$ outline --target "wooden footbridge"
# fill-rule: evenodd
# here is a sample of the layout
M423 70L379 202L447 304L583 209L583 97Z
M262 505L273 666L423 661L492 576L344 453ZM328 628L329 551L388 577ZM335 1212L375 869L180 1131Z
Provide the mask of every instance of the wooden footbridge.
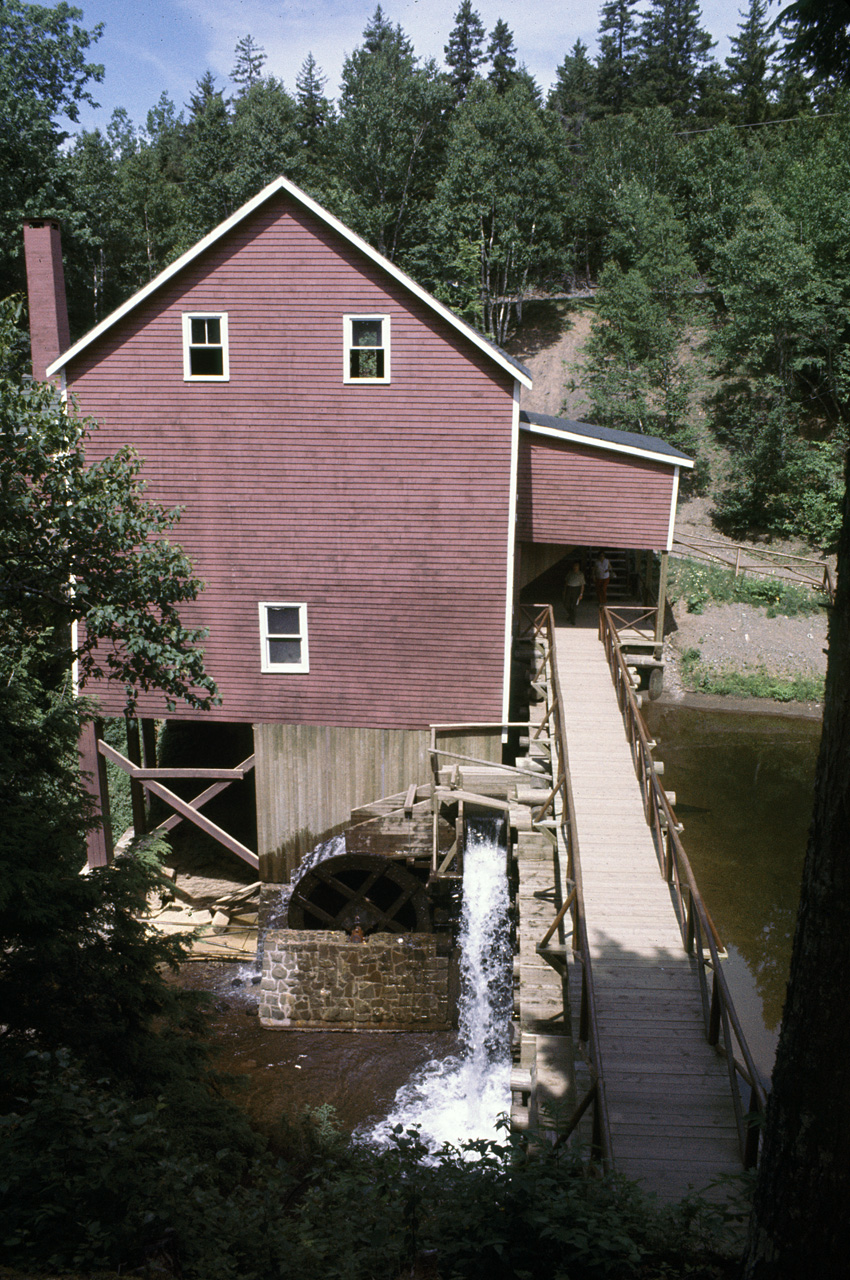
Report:
M556 627L550 607L527 611L526 622L535 642L536 684L543 699L530 745L531 758L547 756L553 786L545 803L533 811L535 829L548 837L551 852L548 865L535 844L526 856L519 841L520 1017L527 987L535 1017L539 1015L541 960L570 987L574 1042L581 1046L571 1093L573 1114L557 1141L593 1121L585 1135L600 1160L670 1200L757 1161L759 1113L766 1097L736 1015L722 969L722 948L688 865L671 799L664 791L640 711L639 672L623 649L650 649L655 625L654 610L617 608L587 612L577 627ZM535 1031L558 1029L550 978L548 1024L538 1022ZM549 925L531 950L530 940L548 906ZM526 1053L525 1068L534 1080L534 1064Z

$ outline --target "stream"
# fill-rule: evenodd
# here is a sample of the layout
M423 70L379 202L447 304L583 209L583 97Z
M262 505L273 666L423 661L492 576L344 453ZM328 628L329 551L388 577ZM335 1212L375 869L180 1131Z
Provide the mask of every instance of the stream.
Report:
M728 952L727 978L758 1068L767 1079L771 1072L786 986L821 728L817 718L651 702L645 709L648 728L659 745L655 756L665 762L664 787L677 793L676 810L684 826L683 840L703 895ZM215 1010L214 1036L217 1064L245 1081L243 1104L257 1123L273 1125L280 1117L328 1102L345 1129L381 1133L381 1125L423 1123L436 1143L458 1137L491 1135L494 1118L507 1104L507 1059L499 1032L487 1029L493 1012L468 1005L458 1033L338 1032L269 1031L258 1025L255 972L249 967L207 963L185 964L180 981L211 992ZM498 1006L500 983L487 976L486 965L472 984L478 992L492 985ZM481 883L473 893L483 903L488 892ZM490 1045L475 1058L474 1045ZM483 934L493 936L484 914Z
M786 988L805 848L812 807L815 766L821 731L820 719L781 714L651 703L643 708L649 731L659 744L654 756L665 763L664 787L676 792L676 811L684 827L682 839L705 901L728 952L726 974L755 1062L766 1079L771 1073Z

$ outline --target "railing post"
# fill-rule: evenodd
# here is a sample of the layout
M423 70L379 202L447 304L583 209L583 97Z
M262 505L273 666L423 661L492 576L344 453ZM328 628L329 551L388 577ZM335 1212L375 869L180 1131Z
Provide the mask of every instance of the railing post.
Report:
M717 1045L719 1038L721 1020L720 1009L720 1003L718 995L718 983L717 974L713 973L711 1001L708 1032L707 1038L710 1045L715 1046Z
M664 636L665 612L669 554L666 550L661 552L660 559L658 598L655 633L655 639L656 645L662 645Z
M743 1157L744 1168L748 1170L757 1166L760 1137L760 1125L758 1121L758 1100L755 1088L751 1086L750 1093L749 1109L748 1114L745 1118L746 1128L746 1134Z
M582 977L580 1006L579 1029L579 1040L586 1043L589 1038L589 1015L586 970L584 964L582 965Z

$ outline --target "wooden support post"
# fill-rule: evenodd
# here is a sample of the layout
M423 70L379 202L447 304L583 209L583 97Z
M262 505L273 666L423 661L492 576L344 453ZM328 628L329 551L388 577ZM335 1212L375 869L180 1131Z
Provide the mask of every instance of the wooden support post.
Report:
M140 721L142 740L142 749L143 761L145 768L157 768L157 732L156 721L150 718L144 718Z
M666 602L666 596L669 554L666 550L661 552L657 609L655 635L655 641L658 646L663 645Z
M131 777L130 786L134 833L137 838L147 831L147 809L144 788L136 779ZM128 759L138 768L142 767L141 746L138 720L128 715L125 718Z
M85 788L93 798L97 825L87 835L88 864L91 868L109 865L113 857L113 845L106 764L104 757L99 753L97 744L102 732L102 720L93 720L84 725L79 742L79 752L82 777Z

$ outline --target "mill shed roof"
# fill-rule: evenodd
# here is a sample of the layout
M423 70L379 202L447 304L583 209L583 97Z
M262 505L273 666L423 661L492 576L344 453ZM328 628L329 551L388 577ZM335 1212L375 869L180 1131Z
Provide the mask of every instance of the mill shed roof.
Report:
M661 438L638 433L621 431L592 424L521 410L519 417L521 429L540 435L649 459L668 465L691 469L694 465L693 460Z

